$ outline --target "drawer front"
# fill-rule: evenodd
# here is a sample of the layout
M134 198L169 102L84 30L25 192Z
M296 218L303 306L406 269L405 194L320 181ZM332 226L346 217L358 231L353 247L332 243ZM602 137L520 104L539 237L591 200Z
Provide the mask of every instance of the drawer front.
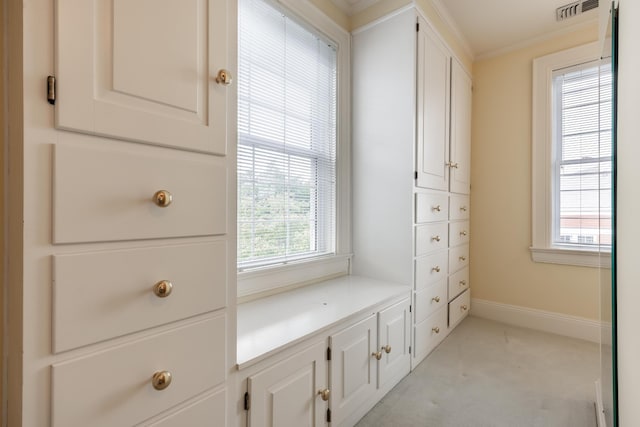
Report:
M450 197L450 207L449 218L452 220L468 220L470 217L470 203L469 196L459 195L453 195L453 193Z
M452 328L463 319L463 318L467 316L470 310L470 290L466 290L465 292L449 303L449 328Z
M226 287L227 241L208 242L208 243L85 253L54 256L53 315L53 352L60 352L221 308L226 305ZM163 297L156 285L162 287L161 280L170 282L171 292Z
M448 247L447 222L443 223L435 223L416 226L415 249L415 256L419 256L434 252Z
M221 426L226 426L225 407L225 389L198 400L174 412L168 416L147 425L150 427L198 427Z
M223 382L227 370L225 358L225 318L220 316L195 323L97 353L52 365L52 427L105 427L133 425L143 421ZM165 370L172 374L172 382L163 390L157 391L152 384L153 374Z
M417 290L425 288L429 284L434 283L440 280L444 280L448 274L448 254L446 250L417 258L415 261L415 289Z
M425 357L445 338L448 332L447 327L447 312L446 307L443 307L425 320L415 325L415 347L414 358L418 361Z
M449 272L452 273L459 270L469 265L469 244L459 246L449 249Z
M166 149L134 146L117 149L111 144L107 147L93 143L85 145L65 144L55 144L53 181L54 243L91 242L225 234L227 202L226 189L227 169L223 158L185 153ZM154 201L154 194L163 189L171 193L172 201L167 207L160 207Z
M445 193L415 193L416 219L416 223L447 221L449 216L448 195Z
M469 271L468 267L467 267L449 276L448 281L448 300L450 301L462 292L469 288Z
M456 246L468 243L470 236L469 221L463 221L459 222L451 222L449 226L450 231L449 236L450 247Z
M414 313L415 319L415 323L420 323L439 309L445 306L447 301L447 280L442 280L426 288L416 292L416 297Z

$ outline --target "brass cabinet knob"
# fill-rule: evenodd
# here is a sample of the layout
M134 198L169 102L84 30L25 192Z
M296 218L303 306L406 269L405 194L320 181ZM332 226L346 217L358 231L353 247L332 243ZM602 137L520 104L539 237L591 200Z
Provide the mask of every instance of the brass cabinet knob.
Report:
M432 298L432 301L436 301L434 302L438 303L440 302L440 300L439 296L435 296L437 297Z
M432 271L436 271L434 272L439 273L441 270L439 266L436 266L432 268Z
M468 309L467 305L462 305L461 308L462 311L466 311Z
M464 256L460 256L459 259L459 261L466 261L466 257Z
M462 206L458 209L460 209L460 211L465 212L467 211L467 207L466 206Z
M168 371L160 371L153 374L152 383L154 389L159 390L163 390L167 388L171 384L172 378L172 374Z
M154 294L160 298L164 298L169 296L171 294L173 285L171 281L165 280L161 280L155 284L153 288Z
M467 235L467 231L465 230L464 230L460 232L460 236L465 236Z
M387 344L387 345L381 348L381 350L383 350L388 354L390 353L392 349L391 346Z
M432 330L434 333L438 334L440 332L440 328L436 326L437 327L433 327Z
M372 355L374 357L378 360L381 360L382 356L382 352L380 351L376 351L378 352L373 352Z
M231 74L228 70L224 69L220 69L216 77L216 83L227 86L231 84L232 82L232 78Z
M433 212L434 211L439 212L441 211L441 207L442 206L439 205L432 207Z
M434 236L430 239L433 241L440 242L441 239L439 235L435 236Z
M445 164L447 165L447 166L451 168L455 168L457 169L458 167L458 163L454 162L449 162Z
M162 207L168 207L172 202L172 195L169 191L165 190L159 190L154 194L153 199L154 202L157 206Z
M459 283L460 286L466 286L466 280L461 280Z
M317 394L320 395L323 401L328 401L330 397L330 391L329 389L325 389L323 390L319 390Z

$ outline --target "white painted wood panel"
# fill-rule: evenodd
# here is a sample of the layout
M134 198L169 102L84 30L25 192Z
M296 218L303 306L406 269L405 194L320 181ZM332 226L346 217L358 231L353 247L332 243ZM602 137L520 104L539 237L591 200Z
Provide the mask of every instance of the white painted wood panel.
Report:
M222 158L177 152L172 150L112 143L99 144L87 140L85 144L73 143L59 143L55 145L54 154L53 212L54 216L54 243L90 242L226 234L227 196L227 166ZM173 196L173 202L167 207L159 207L152 201L155 191L168 190Z
M220 350L226 343L225 316L218 316L103 351L54 364L51 369L52 383L52 427L110 427L118 425L134 425L223 382L226 374L225 351ZM153 388L151 380L154 373L165 370L172 373L172 381L166 389L159 391Z
M470 308L470 290L466 290L463 294L460 295L454 300L449 303L449 328L451 329L455 327L461 320L469 314Z
M470 194L471 141L471 121L472 99L472 84L471 80L457 60L454 57L451 62L451 137L450 160L454 166L451 168L450 179L450 191L455 193Z
M444 222L442 223L430 223L416 226L415 229L415 256L419 256L445 249L449 246L448 228L448 224Z
M415 366L429 354L447 335L447 308L443 307L425 320L415 325L414 334L414 362L413 366Z
M56 127L129 140L220 154L226 154L226 107L229 88L215 83L218 69L229 68L227 29L228 0L104 0L98 1L67 0L56 2L56 31L55 48L58 97L56 104Z
M463 245L457 246L449 249L449 272L450 274L459 270L469 265L469 247L468 243Z
M376 351L377 343L377 316L373 314L367 318L329 337L329 341L332 352L332 356L330 376L330 387L332 391L329 402L332 413L332 425L340 426L342 421L372 398L376 390L376 373L377 359L371 354Z
M449 243L450 247L456 246L469 243L470 236L470 232L469 221L463 221L459 222L451 222L449 225L450 232L449 233Z
M378 350L382 352L382 358L378 363L378 388L385 389L390 387L410 372L410 355L409 351L410 341L410 321L411 315L409 309L410 303L410 299L405 300L379 312L378 317ZM390 351L388 354L383 347L390 346Z
M227 241L209 242L209 243L58 255L53 256L53 352L59 352L86 345L221 308L226 305L226 289ZM173 286L171 293L163 299L155 295L153 289L155 284L162 280L169 280Z
M468 195L463 195L451 194L450 199L450 203L449 220L468 220L470 217L470 199Z
M449 206L447 193L434 193L418 192L415 196L416 217L414 222L419 223L429 222L446 221L449 217Z
M448 252L444 250L432 254L416 258L415 263L415 289L419 290L424 288L428 285L445 279L448 274Z
M448 299L449 301L456 297L462 292L469 288L469 269L470 268L466 267L461 270L449 276L448 281Z
M446 306L448 300L447 297L448 287L446 278L423 289L416 292L414 311L414 320L416 324L421 322L441 308Z
M247 385L251 400L251 407L248 413L248 427L309 427L325 425L325 420L327 405L317 393L327 388L327 379L326 342L318 342L310 347L248 378Z
M196 427L227 426L226 417L226 397L225 388L208 395L201 399L196 400L188 405L159 420L148 424L149 427Z

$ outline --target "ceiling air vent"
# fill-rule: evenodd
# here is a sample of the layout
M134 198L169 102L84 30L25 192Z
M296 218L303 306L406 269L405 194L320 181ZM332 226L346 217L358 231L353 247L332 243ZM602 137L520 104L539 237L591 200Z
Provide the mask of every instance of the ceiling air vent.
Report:
M566 19L571 18L589 10L593 9L598 7L598 0L586 0L582 1L577 1L563 6L556 9L556 21L562 21Z

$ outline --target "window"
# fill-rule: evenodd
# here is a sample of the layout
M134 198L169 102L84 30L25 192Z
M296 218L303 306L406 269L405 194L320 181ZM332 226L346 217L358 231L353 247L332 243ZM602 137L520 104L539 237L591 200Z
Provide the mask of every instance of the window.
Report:
M238 251L239 295L254 293L337 274L336 269L346 273L348 263L337 254L344 254L345 238L338 239L339 223L345 216L345 206L339 206L339 193L344 187L338 160L348 160L347 154L340 146L345 134L344 124L340 122L341 94L346 88L340 84L341 67L347 43L337 43L281 5L265 0L239 0L238 50L238 202ZM282 271L291 266L296 267L319 260L325 264L314 269L306 265L300 273L283 279Z
M594 43L543 57L534 60L533 151L533 210L532 221L533 235L532 256L535 261L579 265L596 266L609 261L600 255L611 250L611 181L612 177L611 66L598 59L597 43Z

